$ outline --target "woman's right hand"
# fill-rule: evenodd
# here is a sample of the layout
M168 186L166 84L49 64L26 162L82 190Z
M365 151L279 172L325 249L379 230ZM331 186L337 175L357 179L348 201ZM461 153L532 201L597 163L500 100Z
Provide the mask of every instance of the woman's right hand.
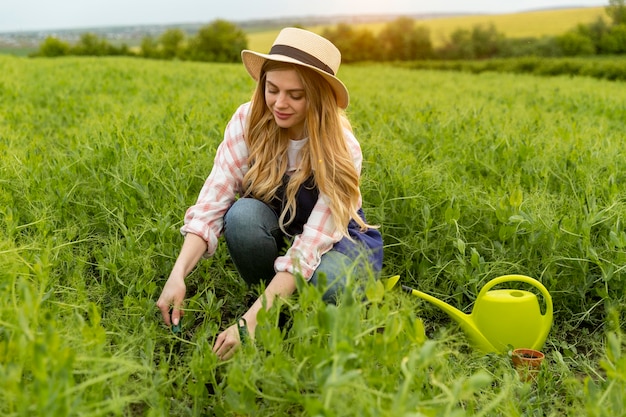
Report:
M184 312L181 308L186 294L185 278L190 272L207 249L206 242L199 236L190 233L186 235L181 251L159 298L156 304L161 312L164 322L168 327L179 324ZM172 309L171 314L170 318L170 309Z
M156 304L161 312L164 321L167 326L178 325L180 322L180 318L184 315L184 311L181 309L186 293L186 287L183 276L172 274L168 279ZM170 317L170 308L171 312L171 320Z

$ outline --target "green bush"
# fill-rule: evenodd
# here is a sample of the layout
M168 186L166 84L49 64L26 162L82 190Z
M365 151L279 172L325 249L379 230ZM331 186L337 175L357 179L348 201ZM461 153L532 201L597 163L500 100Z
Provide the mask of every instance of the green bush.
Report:
M381 46L382 56L383 60L394 61L405 61L417 59L426 59L432 56L433 52L433 48L430 38L430 33L428 29L420 26L416 26L415 20L408 18L399 18L385 26L378 36L378 40Z
M216 62L240 62L241 58L240 54L242 50L247 48L247 39L245 33L235 25L223 20L217 20L212 23L199 29L195 36L190 39L184 55L186 59L197 61Z
M181 57L183 53L184 44L186 40L186 35L182 30L178 29L169 29L160 35L159 39L159 43L161 46L160 54L163 59L172 59L177 57Z
M593 42L590 38L575 32L570 32L557 37L557 43L565 56L586 56L595 54L595 47Z
M626 24L622 24L614 26L601 38L600 43L602 49L605 53L610 54L622 54L626 53Z
M80 36L79 40L71 49L71 54L76 55L101 56L109 55L110 50L110 46L108 42L104 39L92 33L85 33Z
M145 58L160 58L159 48L159 44L152 36L147 36L142 39L140 47L140 55Z
M555 58L521 57L517 58L496 59L481 61L462 60L452 61L418 61L404 64L403 66L416 69L422 69L462 71L474 73L480 73L488 71L501 72L524 73L547 76L566 75L574 76L580 75L616 81L626 80L626 60L619 58L589 59L579 58Z
M322 35L335 44L342 54L342 62L349 63L364 61L372 61L381 60L383 53L379 42L372 32L366 29L356 29L352 26L347 24L338 24L335 29L325 29Z
M53 57L64 56L69 54L70 48L69 44L58 39L54 37L48 36L45 40L39 47L38 56L49 57Z
M494 58L508 58L531 57L559 57L563 56L563 51L556 37L549 36L545 36L540 38L508 38L502 39L500 48Z

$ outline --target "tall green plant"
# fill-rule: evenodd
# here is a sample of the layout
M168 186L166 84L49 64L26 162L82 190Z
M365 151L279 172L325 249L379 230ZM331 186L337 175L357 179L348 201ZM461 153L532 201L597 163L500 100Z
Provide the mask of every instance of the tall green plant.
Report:
M386 66L346 66L341 73L354 98L348 111L364 152L362 191L367 219L381 227L385 242L384 278L400 273L401 282L421 289L467 311L486 281L500 274L523 273L541 280L553 294L555 323L543 350L547 359L535 385L521 382L506 353L486 356L473 350L460 330L439 310L369 277L352 277L352 288L336 307L323 304L318 290L300 282L299 294L262 315L257 342L246 346L230 362L218 363L210 349L215 335L235 319L259 290L244 287L223 246L190 275L182 333L174 334L162 325L154 303L183 241L179 231L184 210L193 203L209 171L226 123L238 105L249 98L254 85L240 65L83 58L29 60L0 56L0 150L4 156L0 165L0 414L9 416L52 415L411 415L524 415L539 411L548 415L618 414L623 411L623 335L626 248L623 162L624 98L612 82L582 77L542 77L486 72L477 74L422 71Z

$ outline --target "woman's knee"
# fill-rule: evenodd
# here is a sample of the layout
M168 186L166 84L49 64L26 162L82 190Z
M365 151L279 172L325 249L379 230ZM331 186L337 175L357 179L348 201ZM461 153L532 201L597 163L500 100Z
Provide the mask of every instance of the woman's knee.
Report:
M354 283L358 286L357 281L365 281L367 276L367 269L364 265L363 259L359 256L355 257L351 257L335 250L331 250L322 256L321 262L311 278L310 283L317 286L319 290L323 292L322 299L328 303L336 303L340 293L344 291Z
M235 201L227 211L224 217L224 229L230 228L230 229L241 226L245 227L249 227L253 222L256 217L254 214L260 210L263 210L264 203L254 199L248 198L242 198Z
M254 284L261 280L270 280L274 273L273 265L275 259L278 255L278 251L276 231L280 231L276 216L269 206L258 200L247 198L243 198L236 201L227 212L224 218L224 236L230 256L241 275L247 283Z
M229 208L224 217L224 235L228 241L229 236L236 238L247 237L254 239L261 235L265 235L272 234L275 229L278 228L277 217L271 208L264 203L258 200L250 198L240 198Z
M339 293L345 289L348 282L348 277L351 273L351 267L353 263L352 259L342 253L333 250L324 254L319 265L311 278L310 283L318 287L319 290L323 292L322 298L325 302L335 304Z

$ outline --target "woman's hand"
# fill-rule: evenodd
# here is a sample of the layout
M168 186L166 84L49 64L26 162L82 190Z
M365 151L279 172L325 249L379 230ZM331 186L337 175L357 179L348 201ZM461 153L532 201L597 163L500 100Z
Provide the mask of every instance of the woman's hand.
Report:
M250 308L242 317L243 324L247 326L247 333L249 338L253 341L257 322L257 314L263 307L264 301L266 309L270 309L276 297L286 297L294 293L296 288L294 276L287 272L278 272L274 277L265 290L263 295L260 296ZM214 345L213 350L220 360L225 360L231 358L241 343L239 335L238 323L229 327L218 336Z
M232 357L242 342L240 339L239 333L238 324L236 324L231 326L219 334L213 347L213 351L217 356L221 360L226 360Z
M186 237L177 260L156 304L161 312L164 321L167 326L178 325L184 313L181 309L186 293L185 278L190 272L207 249L206 242L199 236L189 233ZM170 319L170 308L173 308Z
M184 311L181 309L186 293L186 286L184 282L184 278L176 275L172 274L168 279L156 304L161 312L165 324L169 327L172 325L178 325L182 316L184 315ZM170 318L170 308L173 307L171 314L171 321Z

